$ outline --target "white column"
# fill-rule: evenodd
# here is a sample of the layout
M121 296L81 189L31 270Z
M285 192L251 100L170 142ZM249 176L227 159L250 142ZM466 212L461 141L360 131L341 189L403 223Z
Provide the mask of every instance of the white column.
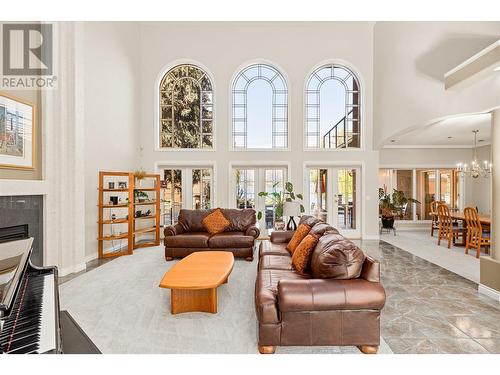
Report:
M57 65L58 89L44 92L42 100L45 129L44 133L45 143L45 177L48 187L44 205L45 227L44 264L58 266L60 276L85 269L85 253L84 238L85 228L84 217L85 213L84 174L84 142L82 69L81 62L82 56L81 52L83 35L80 23L62 22L57 24L58 31L53 42L58 46Z
M495 230L495 227L500 227L497 223L500 223L500 198L495 194L500 188L500 109L497 109L492 112L491 144L491 153L493 168L492 177L492 242L491 257L496 260L500 261L500 230Z
M492 113L491 146L492 151L491 153L493 168L492 177L492 221L491 236L492 245L490 251L490 256L482 256L480 260L480 279L479 292L487 295L499 301L500 301L500 224L500 199L496 193L500 188L500 109L495 109Z

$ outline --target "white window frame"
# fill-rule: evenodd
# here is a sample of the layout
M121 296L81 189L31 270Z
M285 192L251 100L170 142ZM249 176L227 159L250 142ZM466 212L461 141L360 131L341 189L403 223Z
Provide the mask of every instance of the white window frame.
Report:
M216 108L216 96L217 91L216 82L214 76L208 68L202 63L198 61L190 59L178 59L173 61L172 61L162 67L155 81L154 88L154 101L153 103L154 107L153 112L155 115L154 122L155 120L154 129L155 129L154 138L155 151L167 153L170 152L213 152L217 151L216 124L217 119ZM161 130L160 121L161 117L160 110L160 83L167 72L176 66L186 64L195 65L204 71L210 79L212 86L212 148L169 148L161 147L160 138Z
M358 195L359 209L357 206L357 217L359 218L356 229L360 236L350 237L348 231L347 234L348 238L356 239L361 238L368 238L365 232L367 217L366 212L366 197L364 192L366 192L366 169L365 162L357 160L358 161L338 161L334 162L328 161L307 161L303 163L303 181L304 203L306 210L305 214L308 214L308 209L310 205L309 178L309 169L341 169L358 168L360 169L359 178L359 197ZM331 184L329 184L327 193L331 198L332 192ZM328 211L328 219L332 213L330 209Z
M346 60L338 59L329 59L321 62L314 66L308 73L305 78L303 86L303 128L302 132L303 136L303 151L324 152L363 152L366 148L365 139L369 139L368 128L365 124L366 114L366 85L362 74L355 66ZM314 72L320 68L327 65L340 65L351 71L357 79L359 85L360 97L360 105L359 109L360 127L359 136L360 148L313 148L307 146L307 112L306 108L307 98L307 88L309 79Z
M291 107L290 105L291 91L288 77L284 70L277 64L268 60L262 59L248 61L238 67L231 79L231 83L229 87L229 102L230 104L228 109L229 121L228 131L229 151L248 152L260 152L264 151L269 152L283 152L290 151L290 143L291 139L290 132ZM235 147L233 135L234 130L233 115L234 100L233 95L233 88L238 78L243 71L253 65L257 65L257 64L270 66L280 74L287 89L287 105L286 138L286 147L282 148L257 148Z

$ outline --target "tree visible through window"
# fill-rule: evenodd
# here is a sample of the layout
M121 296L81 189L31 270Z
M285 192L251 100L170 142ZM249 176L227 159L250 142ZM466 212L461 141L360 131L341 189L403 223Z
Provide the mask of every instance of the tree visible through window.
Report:
M309 77L306 88L306 147L311 148L360 148L360 90L358 80L354 73L344 66L329 64L316 69Z
M212 83L206 73L196 65L184 64L170 69L163 77L160 84L160 140L159 144L161 148L213 148L213 94Z
M263 64L253 64L243 69L234 80L232 92L233 103L232 114L232 121L233 131L232 135L233 147L251 149L264 149L271 148L278 149L287 147L288 127L288 93L285 80L281 73L272 66Z

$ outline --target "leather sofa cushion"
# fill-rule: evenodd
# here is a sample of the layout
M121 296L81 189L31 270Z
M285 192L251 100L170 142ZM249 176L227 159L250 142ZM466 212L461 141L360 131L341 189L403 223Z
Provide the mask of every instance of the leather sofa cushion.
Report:
M290 257L279 255L265 255L259 259L259 269L268 269L285 270L289 271L293 270L292 263L292 258Z
M255 215L255 210L248 208L241 210L234 208L220 208L225 217L229 220L230 224L226 229L226 231L235 231L244 232L250 227L257 223L257 219Z
M203 224L203 220L206 216L215 210L201 210L181 209L179 213L178 223L179 223L185 232L207 232Z
M253 247L254 241L254 237L250 236L245 236L243 232L225 232L217 234L210 237L208 241L208 246L211 248L232 248L230 247L239 248L244 248Z
M311 257L311 270L313 277L323 279L327 278L336 279L351 279L358 278L361 273L365 257L363 252L353 243L340 235L331 233L323 235L320 239Z
M319 222L312 227L310 232L309 233L317 236L320 237L327 233L339 234L338 230L330 225L326 223L322 222Z
M386 298L384 290L380 283L375 283L367 281L363 279L343 280L332 280L310 279L308 280L284 280L279 283L278 290L279 307L281 312L341 310L379 310L383 308Z
M277 304L278 283L283 279L292 280L300 280L307 279L307 276L302 276L293 271L273 270L262 270L258 272L255 288L255 300L258 319L260 323L279 323L279 310Z
M323 223L324 221L313 216L309 215L303 215L300 219L299 224L305 224L311 227L311 228L318 223Z
M286 247L286 243L275 243L265 240L260 243L259 253L259 257L261 257L265 255L276 255L288 257L290 258L290 254L287 250Z
M169 236L164 239L166 247L170 247L187 248L191 247L196 248L205 248L209 246L209 241L210 235L206 232L191 232L173 236Z

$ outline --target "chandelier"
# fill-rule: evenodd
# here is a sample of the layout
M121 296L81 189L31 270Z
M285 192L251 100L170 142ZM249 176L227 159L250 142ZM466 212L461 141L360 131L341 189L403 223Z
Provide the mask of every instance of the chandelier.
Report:
M473 130L474 136L474 145L473 158L470 164L458 163L457 166L457 171L473 178L477 178L480 176L484 177L488 177L488 175L492 173L492 164L485 160L482 164L477 161L477 134L480 130Z

